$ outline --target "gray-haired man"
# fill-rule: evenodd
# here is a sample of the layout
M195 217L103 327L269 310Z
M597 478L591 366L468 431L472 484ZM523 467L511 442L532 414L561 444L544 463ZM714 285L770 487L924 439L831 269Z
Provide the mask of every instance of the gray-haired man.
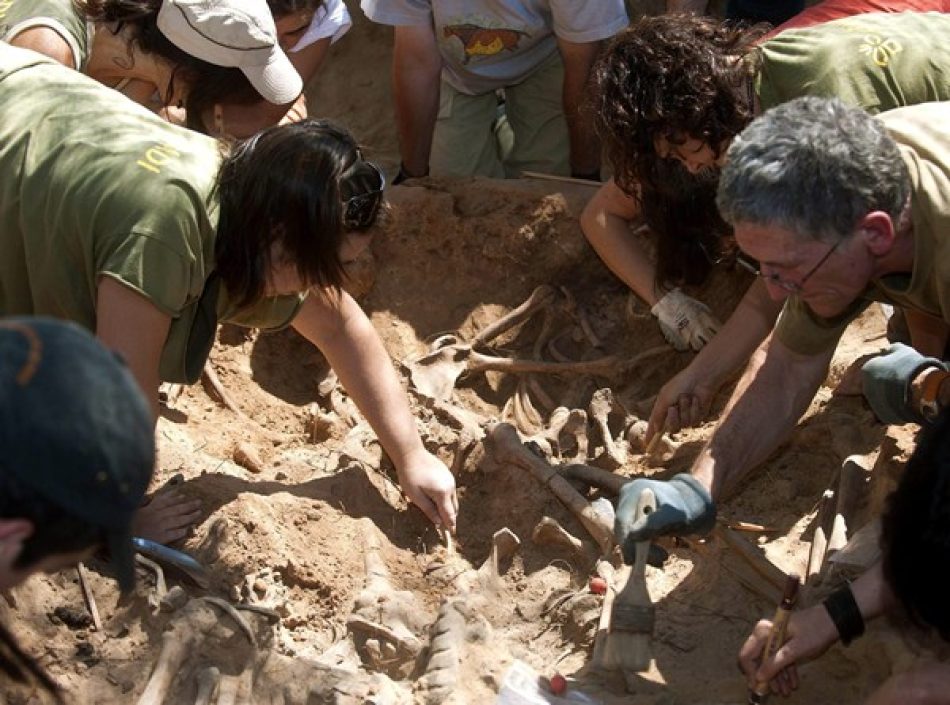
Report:
M928 103L887 112L876 118L836 100L802 98L775 108L752 123L731 145L719 187L718 204L724 218L734 227L738 247L757 262L757 270L773 298L787 300L775 329L753 356L711 438L690 470L666 482L636 480L623 489L617 516L617 538L632 555L633 542L661 534L703 533L715 520L715 500L734 491L740 481L787 437L824 379L837 342L848 323L874 299L927 315L937 324L950 322L950 103ZM864 392L878 416L887 422L924 421L950 405L950 375L943 361L925 357L907 346L896 346L863 367ZM654 488L660 506L642 522L632 522L637 501L644 487Z

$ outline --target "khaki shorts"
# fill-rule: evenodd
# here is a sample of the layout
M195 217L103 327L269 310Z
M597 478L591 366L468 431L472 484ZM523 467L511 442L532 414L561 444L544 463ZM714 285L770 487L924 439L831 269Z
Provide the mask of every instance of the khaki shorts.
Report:
M555 52L522 82L504 89L505 104L501 110L496 92L474 95L460 93L443 81L441 85L439 112L434 131L430 159L430 173L437 176L468 176L475 175L499 178L518 178L523 170L570 175L568 132L562 105L563 67L559 52Z

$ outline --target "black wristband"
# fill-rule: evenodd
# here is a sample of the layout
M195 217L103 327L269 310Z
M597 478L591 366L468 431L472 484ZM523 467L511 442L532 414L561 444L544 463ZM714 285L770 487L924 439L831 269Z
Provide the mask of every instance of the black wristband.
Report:
M863 634L865 630L865 623L852 591L849 583L833 593L822 603L836 627L843 645L847 646L855 639Z

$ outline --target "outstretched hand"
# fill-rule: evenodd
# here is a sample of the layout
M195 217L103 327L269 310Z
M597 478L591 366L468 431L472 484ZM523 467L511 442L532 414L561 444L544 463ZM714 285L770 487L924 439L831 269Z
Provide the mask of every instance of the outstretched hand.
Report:
M435 525L442 527L455 534L458 509L458 501L456 491L455 478L443 462L426 450L422 449L407 459L403 466L397 469L401 488L411 502L418 506Z
M694 373L692 364L677 374L664 385L658 394L651 412L645 440L648 444L657 433L668 432L676 432L682 428L696 426L703 422L707 415L713 399L718 389L718 384L711 383L700 371Z
M739 655L739 666L747 678L750 690L760 682L769 682L772 692L788 696L799 686L797 664L821 656L838 638L838 632L827 611L822 604L791 614L786 631L786 641L778 650L773 658L763 662L762 657L773 622L764 619L759 621L741 648Z

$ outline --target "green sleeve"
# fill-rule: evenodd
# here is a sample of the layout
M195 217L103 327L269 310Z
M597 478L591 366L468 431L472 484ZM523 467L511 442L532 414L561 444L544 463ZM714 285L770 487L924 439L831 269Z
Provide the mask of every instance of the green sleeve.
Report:
M851 304L848 310L836 317L828 319L817 316L809 307L796 296L787 299L775 327L775 335L787 347L794 352L806 355L815 355L835 347L847 326L869 305L869 301L860 299Z

